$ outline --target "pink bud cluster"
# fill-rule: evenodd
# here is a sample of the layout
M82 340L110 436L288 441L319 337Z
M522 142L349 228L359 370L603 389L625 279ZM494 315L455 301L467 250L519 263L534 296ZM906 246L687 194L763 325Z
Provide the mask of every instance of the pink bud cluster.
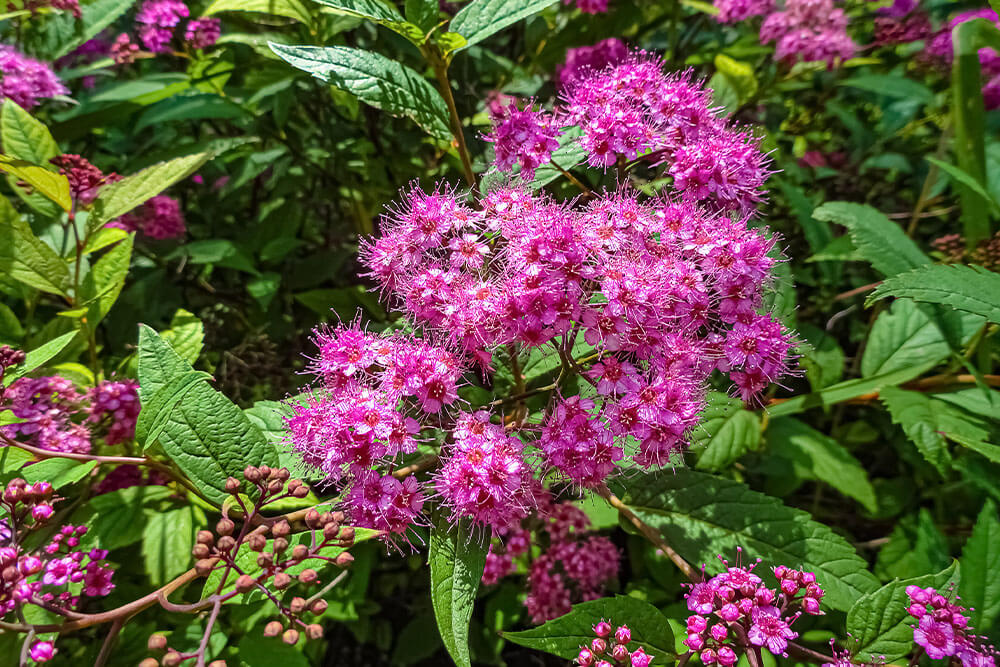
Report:
M0 549L0 614L8 614L27 603L42 604L72 610L80 604L80 591L85 597L104 597L115 587L111 580L114 572L102 560L108 555L106 550L94 549L85 552L79 549L80 539L88 530L85 526L63 525L52 537L50 541L37 551L23 548L24 537L47 523L55 513L52 507L53 488L47 481L30 484L17 477L6 486L0 500L0 507L6 512L10 533L9 545Z
M139 41L145 49L154 54L171 52L173 48L172 43L182 20L189 17L190 11L187 5L179 0L146 0L141 6L136 16L136 31ZM184 45L192 49L204 49L210 47L216 43L221 33L221 22L215 18L201 18L188 20L184 27L183 36ZM117 64L126 64L134 61L140 46L125 32L118 36L112 49L112 56Z
M683 643L706 665L718 664L723 667L730 667L738 661L738 650L750 647L765 648L774 655L786 656L788 642L799 636L790 627L801 614L821 615L820 605L824 592L813 573L799 571L783 566L774 567L774 575L778 582L777 590L767 587L753 571L757 563L747 566L731 566L724 559L725 572L705 581L691 585L685 595L688 609L693 613L687 620L687 637Z
M969 625L969 619L966 608L942 594L932 587L923 588L913 585L906 587L906 593L911 603L906 611L919 622L914 628L914 642L922 648L930 659L939 659L957 657L961 662L963 667L993 667L995 663L995 652L993 648L982 645L985 638L976 636Z
M642 646L631 651L627 648L632 639L631 630L625 625L620 626L612 632L613 628L607 621L601 621L593 626L593 631L596 636L588 646L581 646L575 663L581 667L648 667L653 660L653 656L647 654Z
M8 45L0 44L0 99L10 99L22 108L30 110L37 106L44 99L66 95L70 92L47 63L28 57Z
M608 0L563 0L563 5L569 5L575 2L577 9L584 13L591 14L596 14L603 13L608 11Z
M109 223L105 226L118 228L131 232L138 231L151 238L161 240L176 238L183 236L186 230L185 220L178 199L165 195L157 195L148 200L134 212L128 213Z
M535 485L537 508L532 516L513 526L494 531L495 538L489 550L483 576L483 583L494 584L515 571L519 559L530 552L533 542L541 547L540 553L528 563L521 564L528 569L528 594L525 605L534 622L541 623L569 612L573 603L600 598L609 583L618 578L619 554L611 540L591 532L591 522L584 512L571 502L554 503L548 492Z
M90 205L98 195L100 188L109 183L121 180L121 176L113 172L105 174L85 158L79 155L71 154L64 154L50 159L51 163L59 168L59 173L65 175L69 182L71 196L78 206L86 207Z
M838 61L843 61L852 58L858 47L847 33L848 19L843 9L834 6L834 0L787 0L783 11L777 11L767 16L760 28L760 43L776 42L775 57L790 64L800 60L808 62L823 61L831 67Z
M512 101L506 106L501 108L500 112L494 119L494 129L485 139L493 143L496 155L494 163L499 170L508 171L516 164L520 166L522 177L528 180L533 178L535 170L541 165L550 161L552 152L558 147L557 137L562 133L549 115L539 110L535 110L530 100L524 109L519 109L516 101Z
M0 433L10 438L19 438L34 446L54 451L73 453L88 453L91 449L92 432L87 424L107 423L108 429L104 439L109 446L133 439L140 405L138 400L137 385L134 381L102 381L82 395L69 379L58 376L47 376L37 378L20 378L9 386L0 400L0 410L9 409L21 422L0 427Z
M617 38L608 38L590 46L586 46L568 49L564 63L557 67L555 77L560 88L568 86L592 72L600 71L627 58L629 53L628 48L624 42Z
M766 16L775 10L774 0L715 0L714 5L719 11L716 20L722 23L732 23L744 21L757 16Z

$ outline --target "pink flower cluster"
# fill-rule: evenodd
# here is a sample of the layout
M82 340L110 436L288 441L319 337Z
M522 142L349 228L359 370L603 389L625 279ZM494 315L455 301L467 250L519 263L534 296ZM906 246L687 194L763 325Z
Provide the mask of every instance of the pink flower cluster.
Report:
M148 200L134 212L128 213L109 223L105 226L119 228L130 232L139 231L150 238L161 240L176 238L183 236L186 230L185 220L178 199L165 195L157 195Z
M983 645L983 638L973 634L966 608L957 603L957 600L950 600L932 587L924 588L912 585L905 588L911 603L907 612L919 622L914 628L914 642L923 648L929 658L934 659L958 657L964 667L993 667L995 663L995 653L992 648Z
M85 158L75 154L63 154L49 160L52 164L59 168L59 173L65 175L69 182L71 195L78 206L86 207L90 205L98 195L100 188L107 184L121 180L121 176L113 172L105 174Z
M984 8L959 13L949 21L927 41L921 58L925 61L936 64L943 68L949 68L954 58L952 35L953 29L962 23L976 19L985 19L1000 27L1000 19L992 9ZM983 78L986 82L983 87L984 101L988 109L1000 108L1000 53L985 46L978 53Z
M608 584L618 578L619 556L616 546L605 537L592 533L590 521L586 514L571 502L555 503L549 493L536 483L533 488L537 507L530 517L517 524L494 530L494 539L490 546L482 579L488 585L495 584L516 570L518 560L528 569L528 594L525 605L534 622L541 623L569 612L573 603L600 598ZM533 543L543 546L541 553L527 564L521 557L529 553Z
M603 13L608 11L608 0L563 0L563 5L569 5L575 2L577 8L583 13L594 14Z
M719 10L716 20L723 23L732 23L744 21L757 16L766 16L775 10L775 0L715 0L714 6Z
M683 642L692 653L697 654L703 664L730 667L738 661L737 649L750 647L765 648L774 655L786 656L788 642L799 636L790 628L801 614L821 615L820 603L824 594L814 574L780 566L773 570L778 583L777 590L767 587L753 571L756 563L748 567L734 566L723 560L726 567L723 573L705 581L691 585L686 597L688 610L694 613L687 619L687 637Z
M91 430L81 421L96 423L107 420L108 430L105 439L109 446L133 439L139 407L136 382L130 381L104 381L84 394L79 393L71 381L59 376L47 376L36 378L20 378L10 385L3 394L0 410L10 410L21 422L0 427L0 433L10 438L20 438L33 446L58 452L87 453L91 450Z
M624 42L616 38L608 38L590 46L572 48L567 51L565 62L556 68L556 79L561 89L568 86L592 72L600 71L627 58L629 53L628 48Z
M557 137L562 133L548 114L534 109L530 100L524 109L519 109L516 101L512 101L506 106L501 108L500 112L494 120L494 129L485 139L493 143L496 155L494 163L499 170L508 171L517 163L520 167L521 176L526 180L532 180L536 168L550 161L552 152L558 147Z
M834 0L787 0L783 11L777 11L767 16L760 28L760 43L776 42L776 59L790 63L800 60L808 62L823 61L831 67L838 61L850 59L858 48L847 33L848 19L843 9L834 7Z
M10 99L24 109L29 110L37 106L42 100L68 94L69 90L56 75L48 64L24 55L8 45L0 44L0 98Z
M11 533L8 545L0 548L0 615L5 615L26 604L42 604L72 610L80 605L80 592L87 597L105 597L116 586L111 582L114 572L103 561L108 552L96 549L85 552L78 549L80 538L88 531L85 526L63 525L45 546L36 550L26 549L23 545L24 537L47 523L54 513L51 503L54 488L47 482L29 484L22 479L16 478L9 482L0 498L0 508L6 511Z
M625 625L620 626L612 632L612 627L607 621L601 621L592 627L596 638L587 646L581 646L575 663L581 667L648 667L654 657L647 654L642 646L630 652L627 645L633 640L630 629Z
M136 32L143 47L153 54L171 52L173 39L181 21L189 17L190 11L186 4L179 0L146 0L140 8L136 16ZM204 49L210 47L216 43L221 33L221 22L215 18L190 19L184 27L183 38L185 46L194 49ZM112 57L117 64L134 63L139 47L127 33L122 33L117 38L112 48Z

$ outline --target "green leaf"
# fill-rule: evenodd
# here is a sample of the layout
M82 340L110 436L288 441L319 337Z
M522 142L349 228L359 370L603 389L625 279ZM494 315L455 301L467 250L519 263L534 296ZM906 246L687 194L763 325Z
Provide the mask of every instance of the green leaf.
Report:
M917 515L908 515L898 522L890 535L888 543L880 549L874 570L875 574L884 580L895 578L910 578L937 571L949 562L947 545L929 512L922 508Z
M17 379L41 367L54 358L68 346L77 336L78 331L73 331L64 334L50 341L27 353L23 363L6 372L3 382L4 386L11 384Z
M917 101L922 104L930 104L934 99L934 93L928 87L917 81L903 76L871 74L851 77L842 81L840 85L859 89L898 99Z
M65 211L70 212L72 205L69 183L66 177L46 167L6 155L0 155L0 169L14 178L28 184L36 192L42 195L59 206Z
M168 487L159 485L135 486L94 496L87 501L85 510L89 517L85 520L89 530L86 535L88 545L112 551L138 542L142 539L146 524L144 513L146 506L155 504L169 497L172 492ZM82 517L75 523L83 523Z
M436 89L417 72L404 65L373 52L345 47L329 47L289 46L272 43L271 48L280 57L293 66L335 86L354 94L362 101L392 115L409 117L434 137L450 141L451 135L447 106Z
M310 663L303 652L280 641L266 637L259 633L248 633L240 640L238 646L239 662L247 667L274 667L278 664L282 667L310 667Z
M416 25L405 20L395 7L378 0L313 0L318 3L332 8L338 13L373 21L390 29L402 35L414 43L419 45L424 36L424 31Z
M710 392L707 397L707 405L700 418L699 424L692 433L691 442L694 447L704 449L700 452L696 468L701 470L716 471L726 468L747 452L758 449L761 439L760 420L757 414L746 410L742 401L719 392Z
M569 613L529 630L503 633L504 638L517 644L556 655L565 659L573 659L578 655L581 647L589 645L594 637L593 626L604 620L615 626L626 623L631 631L632 639L629 649L634 651L640 646L652 657L655 664L666 664L674 653L674 637L667 618L655 607L647 602L632 597L617 596L594 600L575 605Z
M47 244L34 235L30 226L16 212L7 200L0 198L0 238L5 239L0 245L0 274L6 275L33 288L65 297L72 284L72 280L69 265Z
M203 152L155 164L134 174L128 176L117 182L104 186L92 205L91 214L87 222L88 235L94 232L108 222L132 210L151 198L159 194L175 183L188 177L215 155L210 152Z
M879 398L888 410L894 423L899 424L924 458L944 477L950 468L952 461L935 412L935 402L925 395L919 392L903 390L896 387L887 387L880 392Z
M1000 211L1000 205L994 197L986 190L985 186L976 181L973 177L961 168L943 161L931 156L927 156L926 159L933 164L947 173L954 181L980 197L995 215Z
M638 475L616 484L621 498L644 521L658 530L669 544L693 565L705 564L709 571L720 571L722 566L715 557L719 554L734 554L737 547L742 547L749 557L760 557L769 565L783 564L815 571L819 583L827 591L825 602L834 609L847 610L859 596L877 589L878 582L849 543L826 526L813 521L808 513L782 504L779 500L754 491L740 483L686 469L677 469L671 474L652 474Z
M867 300L867 305L888 296L912 298L917 301L947 305L959 310L982 316L991 322L1000 323L1000 275L977 265L929 265L888 278L871 293Z
M910 299L901 299L893 302L889 309L880 313L872 328L863 352L861 370L863 376L869 377L894 371L923 362L935 360L939 363L950 357L951 348L940 323L948 319L955 320L951 327L956 329L959 342L964 344L981 328L984 320L980 317L967 313L933 313L927 306L920 306Z
M81 286L80 302L91 304L87 311L87 324L92 330L107 315L123 289L131 263L134 235L131 234L122 242L114 246L95 263Z
M192 505L166 511L151 511L146 513L145 526L142 540L142 553L146 572L152 585L158 587L178 576L187 570L192 559L191 552L194 545L196 528L195 523L195 509Z
M766 432L769 449L772 453L787 459L805 476L825 482L841 493L856 500L870 512L875 512L878 506L875 491L862 464L837 441L793 418L779 418L771 421Z
M44 124L34 118L9 98L4 101L0 115L0 139L5 153L15 158L40 165L47 164L51 158L55 157L62 152Z
M311 16L306 6L298 0L216 0L202 13L205 17L219 12L232 11L261 13L293 19L307 25L311 23Z
M278 465L278 457L276 451L236 405L223 395L204 384L196 383L171 413L158 438L164 451L196 485L210 501L220 504L230 495L225 491L226 479L231 476L239 478L247 465ZM173 377L193 370L155 331L141 324L138 357L139 396L144 408L160 388L167 385ZM251 487L245 482L244 488L248 493Z
M889 277L932 262L903 231L899 225L887 218L884 214L869 206L845 202L827 202L816 209L813 215L818 220L837 223L848 228L852 240L857 250L874 268L885 276Z
M158 438L174 409L194 387L198 382L212 379L208 373L192 370L172 377L169 381L158 389L147 402L143 403L135 428L135 439L142 445L144 450Z
M212 264L243 271L255 275L259 274L252 257L235 243L227 239L206 239L185 244L177 249L177 254L187 256L192 264Z
M463 49L478 43L505 28L534 14L555 3L558 0L474 0L462 8L451 21L448 30L461 34L467 41Z
M438 21L440 14L440 4L435 0L406 0L404 6L406 19L421 29L425 33L433 28Z
M962 578L959 588L959 594L963 604L971 609L970 614L971 626L983 634L990 630L1000 615L1000 579L995 575L1000 569L1000 523L997 516L997 508L993 501L987 500L977 520L972 533L964 547L961 559Z
M957 583L959 579L958 562L954 562L941 573L901 581L897 580L860 598L849 610L847 618L847 632L856 644L859 659L869 660L883 655L887 664L909 654L913 647L913 619L908 613L909 599L905 592L907 586L933 587L941 590L946 589L949 583Z
M47 16L42 26L41 34L36 47L38 52L45 55L47 60L54 60L67 54L95 36L114 22L134 4L137 0L93 0L92 2L80 3L81 15L80 19L76 19L71 12L60 12Z
M469 644L469 626L476 597L484 569L487 548L482 544L483 538L472 535L467 525L463 522L449 531L443 523L431 532L429 552L432 603L439 630L446 649L458 667L471 667Z
M32 484L41 481L47 481L57 490L65 486L78 482L89 474L97 465L97 461L88 461L84 462L63 458L50 458L27 466L21 470L21 476L28 482Z
M204 338L204 325L198 317L184 309L178 309L171 320L170 329L161 333L161 337L166 341L177 354L190 364L194 364L200 355Z
M753 67L746 63L735 60L724 54L720 53L715 56L714 63L718 75L722 76L728 84L735 92L737 96L737 106L745 103L753 98L757 94L758 82Z
M0 449L0 478L6 483L13 475L28 463L34 460L33 455L26 451L17 447L11 446L2 446ZM3 411L2 415L11 415L10 411Z

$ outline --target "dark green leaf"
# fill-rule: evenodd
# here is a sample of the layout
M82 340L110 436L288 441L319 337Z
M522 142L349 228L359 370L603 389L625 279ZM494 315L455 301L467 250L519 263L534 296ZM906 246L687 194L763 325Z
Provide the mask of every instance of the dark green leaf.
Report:
M815 210L814 217L822 221L833 222L848 227L851 238L859 253L878 271L888 277L927 264L931 261L903 231L898 224L888 219L884 214L869 206L845 202L827 202Z
M507 27L530 16L555 3L558 0L474 0L460 10L450 22L449 30L461 34L467 41L466 48L479 42Z
M760 421L758 415L745 409L743 402L720 392L710 392L707 398L707 405L701 416L699 425L694 429L691 438L692 446L705 448L700 452L697 464L698 469L714 471L726 468L747 452L758 449L761 439Z
M959 310L982 316L991 322L1000 323L1000 275L978 266L950 265L929 265L888 278L868 297L867 304L889 296L911 298L917 301L947 305Z
M888 543L880 549L874 571L877 576L884 580L922 576L939 570L949 563L947 546L930 513L924 508L916 515L909 515L900 520L890 535Z
M429 552L432 603L439 631L446 648L458 667L471 667L471 660L469 646L469 626L476 597L484 569L487 548L482 544L482 537L473 536L464 522L448 530L443 523L431 532Z
M159 436L176 406L198 382L211 379L211 375L205 372L191 370L171 377L169 381L158 389L148 401L144 401L135 427L135 438L145 449L155 441Z
M89 474L97 465L97 461L88 461L84 462L62 458L50 458L24 467L21 471L21 475L27 482L32 483L43 481L47 481L56 489L78 482Z
M979 515L972 532L962 552L961 565L963 575L959 588L962 604L970 608L971 626L977 630L984 633L991 629L1000 614L1000 579L995 575L1000 569L1000 523L997 516L997 508L993 501L988 500Z
M189 569L192 560L191 551L194 544L196 528L195 511L193 505L165 511L149 511L146 515L142 546L145 570L153 586L159 587Z
M54 358L68 346L76 337L78 332L73 331L64 334L27 353L25 362L7 371L3 381L4 385L8 385L17 379L41 367Z

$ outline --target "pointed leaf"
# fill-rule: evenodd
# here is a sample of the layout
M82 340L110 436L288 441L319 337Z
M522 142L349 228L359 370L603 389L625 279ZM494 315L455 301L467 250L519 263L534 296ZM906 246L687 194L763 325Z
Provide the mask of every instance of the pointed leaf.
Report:
M55 203L65 211L71 211L72 205L69 183L65 176L38 164L6 155L0 155L0 170L20 181L27 183L34 191Z
M69 266L52 248L35 235L26 221L21 218L6 199L0 197L0 240L0 273L39 290L65 296L72 285L72 281Z
M699 424L694 430L691 440L693 446L705 448L700 452L696 468L704 470L717 471L726 468L747 452L757 449L761 440L760 420L757 414L746 410L742 401L718 392L711 392L707 398L707 406L701 416Z
M311 22L311 16L306 6L298 0L215 0L202 14L206 16L221 12L233 11L268 14L292 19L307 25Z
M0 109L0 139L4 152L12 157L41 165L47 164L50 159L60 154L60 149L47 128L8 97Z
M471 534L465 523L448 530L442 524L432 531L430 539L429 558L432 602L439 631L446 648L458 667L471 667L469 643L469 626L476 597L484 569L487 550L482 541Z
M1000 615L1000 577L995 576L1000 569L1000 522L997 515L997 508L993 501L988 499L979 515L971 535L965 545L961 556L962 580L958 589L963 605L971 608L970 614L971 626L982 633L989 632Z
M813 215L818 220L837 223L848 228L852 240L858 252L878 271L888 277L927 264L931 261L905 233L900 226L875 209L866 205L844 202L827 202L815 210Z
M975 265L929 265L888 278L868 297L868 304L886 297L908 297L918 301L946 305L956 309L984 317L991 322L1000 323L1000 275Z
M25 362L8 370L4 375L3 384L7 386L17 379L41 367L54 358L76 338L78 331L72 331L58 337L27 353Z
M467 44L461 50L477 43L513 24L530 16L555 3L558 0L474 0L462 8L450 23L449 30L460 34L467 40Z

